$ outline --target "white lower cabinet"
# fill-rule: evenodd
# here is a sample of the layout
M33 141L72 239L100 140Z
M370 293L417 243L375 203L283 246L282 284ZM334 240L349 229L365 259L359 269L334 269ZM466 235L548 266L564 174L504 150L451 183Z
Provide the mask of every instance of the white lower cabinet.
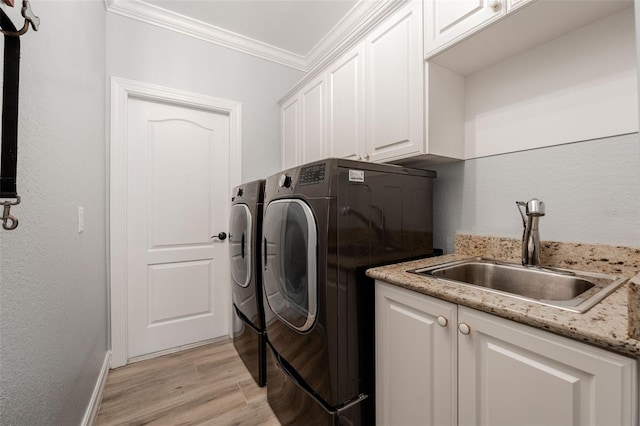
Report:
M538 329L377 281L376 288L376 397L378 425L577 425L638 425L638 381L637 360L585 344Z
M456 305L430 297L415 297L416 293L381 282L376 282L376 416L378 425L451 425L456 423L457 362Z

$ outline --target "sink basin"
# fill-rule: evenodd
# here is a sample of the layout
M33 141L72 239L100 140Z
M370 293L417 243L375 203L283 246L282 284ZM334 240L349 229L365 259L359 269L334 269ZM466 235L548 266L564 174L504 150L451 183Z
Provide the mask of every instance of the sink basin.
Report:
M490 259L478 258L474 258L410 271L417 274L429 276L463 285L483 288L488 291L575 312L585 312L596 304L626 281L626 279L610 275L562 269L524 266Z

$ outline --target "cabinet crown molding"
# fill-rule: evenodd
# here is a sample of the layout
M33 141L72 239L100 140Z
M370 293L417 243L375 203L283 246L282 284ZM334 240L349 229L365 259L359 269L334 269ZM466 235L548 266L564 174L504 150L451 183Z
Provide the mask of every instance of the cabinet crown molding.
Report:
M336 28L316 46L308 57L308 65L307 74L300 80L283 96L277 101L281 107L289 99L329 67L333 63L355 46L396 11L406 4L421 0L360 0L358 4L352 11L358 7L364 7L362 3L367 3L367 10L362 12L361 19L351 24L349 29L340 36ZM327 37L331 36L331 42Z

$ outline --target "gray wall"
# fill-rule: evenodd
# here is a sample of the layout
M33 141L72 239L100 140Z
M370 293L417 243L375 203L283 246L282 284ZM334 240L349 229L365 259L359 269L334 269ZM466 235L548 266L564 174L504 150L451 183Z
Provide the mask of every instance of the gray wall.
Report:
M546 203L546 216L540 219L540 236L544 240L640 247L640 145L638 134L620 136L482 158L430 167L438 172L434 193L434 245L452 253L455 233L522 238L522 222L514 201L526 201L536 196Z
M10 232L0 230L0 425L75 425L80 423L88 404L107 351L107 323L105 151L105 5L99 1L31 2L35 13L43 20L39 32L30 31L22 38L19 142L18 189L24 200L14 211L20 222L19 228ZM77 206L84 206L87 226L82 234L78 233Z
M636 56L638 76L639 88L640 86L640 0L635 0L634 3L635 20L636 40L636 49L637 53ZM640 105L640 95L638 99ZM640 112L640 107L639 110Z
M304 74L296 70L200 40L113 14L107 14L107 75L135 80L227 99L241 102L243 110L242 145L242 180L246 181L265 177L281 169L280 150L280 110L277 102Z

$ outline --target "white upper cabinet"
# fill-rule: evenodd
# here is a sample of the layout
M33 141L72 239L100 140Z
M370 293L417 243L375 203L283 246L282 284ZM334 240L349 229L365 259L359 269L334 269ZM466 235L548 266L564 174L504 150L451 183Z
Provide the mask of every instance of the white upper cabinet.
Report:
M425 56L429 57L437 52L476 31L480 28L502 17L506 13L505 0L426 0L424 4L425 28ZM510 0L509 3L522 3L528 0Z
M425 0L424 7L424 41L425 58L428 58L480 31L501 18L536 0ZM484 48L489 51L501 48L488 43ZM537 26L537 24L531 25L525 22L525 27ZM548 32L547 28L543 31L537 28L538 32L543 33Z
M535 0L506 0L507 13L509 13L528 3L529 3Z
M286 110L296 97L300 101L299 112L300 139L296 147L299 152L297 159L299 164L318 159L320 155L376 162L397 162L419 155L432 154L424 137L424 69L422 39L422 1L412 0L398 9L388 18L376 27L357 45L330 65L322 74L281 102L283 118L283 150L290 149L293 145L288 135L293 132L292 118L284 117L295 113ZM283 158L292 158L293 154L283 153Z
M424 149L423 130L423 110L424 89L421 32L421 24L422 2L413 0L370 34L366 41L366 150L370 160L376 162L389 161L423 153Z
M321 159L327 156L326 139L326 113L327 107L326 99L327 95L325 74L323 73L307 84L301 90L281 104L281 133L282 167L285 169L309 162Z
M311 71L281 102L283 166L290 167L328 156L422 167L438 162L469 159L637 132L638 128L637 74L633 4L631 0L423 0L411 0L399 6L383 21L363 30L360 41L343 54L341 45L336 46L335 60Z
M326 83L325 74L322 74L306 86L300 93L301 115L301 120L300 161L302 164L322 159L326 156L326 150L325 146L326 136Z
M436 62L459 75L466 76L524 52L535 48L585 26L607 17L633 5L632 0L574 0L570 1L530 0L424 0L424 58Z
M327 71L328 97L328 155L334 157L361 160L365 154L364 113L364 47L361 43L329 67Z
M631 2L627 0L559 1L533 0L501 0L500 10L492 17L487 8L491 3L482 1L440 0L426 0L425 5L426 106L427 152L445 157L470 159L638 132L638 101L634 14Z
M290 99L281 106L281 129L282 137L281 156L282 166L284 169L296 166L299 162L298 155L298 148L300 141L300 134L299 130L300 120L300 113L299 108L300 104L298 95Z

